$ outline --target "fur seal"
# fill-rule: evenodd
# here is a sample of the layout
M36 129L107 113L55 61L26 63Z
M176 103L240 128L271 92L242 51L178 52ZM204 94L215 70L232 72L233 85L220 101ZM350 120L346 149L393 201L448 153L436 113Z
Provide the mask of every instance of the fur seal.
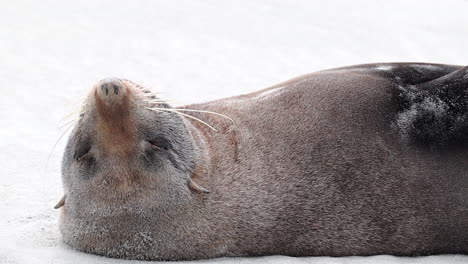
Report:
M83 106L83 111L69 138L63 158L62 175L65 196L56 207L61 207L59 227L65 242L79 250L110 257L151 260L188 260L228 256L286 255L293 256L337 256L386 254L407 256L450 253L468 254L468 67L449 65L414 63L391 63L352 66L322 71L300 77L254 93L203 103L174 108L148 90L130 81L116 78L102 80L93 87Z

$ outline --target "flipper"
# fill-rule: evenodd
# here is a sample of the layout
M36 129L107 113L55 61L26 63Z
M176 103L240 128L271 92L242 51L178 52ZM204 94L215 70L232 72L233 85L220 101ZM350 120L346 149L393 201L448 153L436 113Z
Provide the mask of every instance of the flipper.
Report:
M190 178L187 180L187 184L189 188L190 189L198 193L206 193L206 194L210 193L210 191L201 186L196 183Z
M66 195L64 195L54 207L54 209L58 209L65 205Z
M463 67L459 69L436 79L413 85L404 85L400 87L401 91L400 94L402 111L399 112L397 123L404 138L426 145L444 145L456 143L465 143L468 138L468 67Z

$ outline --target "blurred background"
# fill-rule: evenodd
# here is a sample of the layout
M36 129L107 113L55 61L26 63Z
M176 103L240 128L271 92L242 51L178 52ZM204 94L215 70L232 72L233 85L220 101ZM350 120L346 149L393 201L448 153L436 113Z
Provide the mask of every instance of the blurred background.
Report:
M62 245L57 227L58 211L51 209L62 195L60 175L60 161L67 135L67 115L77 110L83 97L93 84L102 78L115 76L132 80L160 93L162 97L178 104L204 101L254 91L303 74L324 69L355 64L379 62L425 62L468 65L468 0L430 1L366 1L362 0L346 1L268 1L264 0L234 1L207 0L201 1L132 1L114 0L50 1L0 0L0 186L0 263L89 263L115 261L76 252ZM259 263L288 261L322 263L376 262L376 259L363 258L339 259L320 258L310 259L260 258ZM441 263L468 263L468 256L446 256L442 258L426 258L410 261ZM381 264L400 260L392 257L377 257Z

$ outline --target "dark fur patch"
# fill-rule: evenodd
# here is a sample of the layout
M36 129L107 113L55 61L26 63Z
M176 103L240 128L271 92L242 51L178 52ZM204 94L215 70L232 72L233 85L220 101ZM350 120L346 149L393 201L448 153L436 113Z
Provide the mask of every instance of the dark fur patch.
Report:
M402 110L398 115L397 124L401 132L404 139L409 140L415 143L426 145L433 145L442 146L456 142L466 141L468 129L468 86L462 85L455 80L453 83L442 85L431 90L426 90L420 89L416 86L409 86L402 88L400 93Z

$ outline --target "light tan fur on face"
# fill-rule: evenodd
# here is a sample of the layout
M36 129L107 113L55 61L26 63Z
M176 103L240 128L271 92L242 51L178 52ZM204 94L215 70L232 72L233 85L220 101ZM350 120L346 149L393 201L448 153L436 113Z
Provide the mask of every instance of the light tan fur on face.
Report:
M127 156L132 154L135 150L137 144L136 139L136 134L137 132L132 119L132 114L133 100L131 90L127 88L127 92L120 102L115 102L114 104L110 105L99 96L98 95L98 89L95 88L95 97L89 100L95 99L96 108L98 113L97 117L96 126L98 144L96 145L102 146L102 151L107 155L122 155Z

